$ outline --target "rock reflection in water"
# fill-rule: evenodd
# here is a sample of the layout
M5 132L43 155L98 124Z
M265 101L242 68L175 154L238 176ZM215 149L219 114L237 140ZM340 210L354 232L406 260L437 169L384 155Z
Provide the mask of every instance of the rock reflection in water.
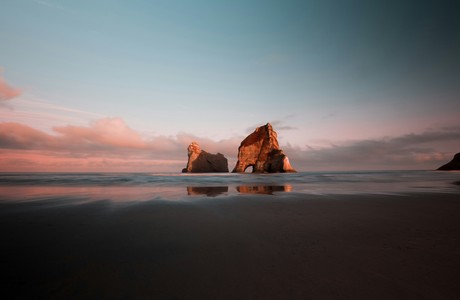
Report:
M218 195L229 192L228 191L228 186L187 186L187 192L189 196L192 195L206 195L210 197L218 196Z
M257 185L253 186L238 186L236 190L240 193L247 194L273 194L273 192L291 192L292 190L292 186L290 185Z

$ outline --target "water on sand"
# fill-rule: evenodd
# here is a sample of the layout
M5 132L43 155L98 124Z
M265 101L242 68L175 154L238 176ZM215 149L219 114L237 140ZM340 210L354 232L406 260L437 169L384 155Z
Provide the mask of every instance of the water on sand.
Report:
M460 179L460 172L412 171L385 171L357 172L307 172L283 174L240 174L226 173L204 174L158 173L0 173L0 201L32 201L49 200L79 202L85 202L99 200L109 200L113 202L145 201L158 199L165 200L192 200L198 196L216 197L237 196L247 194L258 195L274 195L281 196L288 193L315 195L340 194L386 194L420 192L458 193L460 189L458 183Z

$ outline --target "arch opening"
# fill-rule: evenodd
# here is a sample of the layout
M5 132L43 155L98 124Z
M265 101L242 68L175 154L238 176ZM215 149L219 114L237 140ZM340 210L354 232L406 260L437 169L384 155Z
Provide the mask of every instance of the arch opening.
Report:
M254 169L254 165L252 164L247 166L246 166L244 170L244 173L253 173Z

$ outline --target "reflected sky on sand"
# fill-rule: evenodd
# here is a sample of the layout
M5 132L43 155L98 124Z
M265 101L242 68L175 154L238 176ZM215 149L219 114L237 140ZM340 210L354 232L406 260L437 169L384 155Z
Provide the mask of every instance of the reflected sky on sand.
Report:
M81 203L106 200L116 203L156 200L185 200L190 196L212 197L245 194L260 194L273 195L277 193L288 192L293 190L292 186L288 185L243 185L241 186L188 186L184 188L183 186L0 186L0 202L38 202L42 201L55 202L61 204Z
M273 195L277 192L289 192L293 191L293 187L287 184L285 185L242 185L234 187L234 190L229 188L229 186L187 186L187 195L191 196L204 195L210 197L214 197L219 195L242 194L260 194Z
M460 172L406 171L357 172L331 172L280 174L199 174L187 175L167 173L150 174L144 173L0 173L0 203L17 202L46 202L60 204L81 203L93 201L109 201L115 203L123 203L156 200L187 201L210 197L217 198L232 196L258 195L263 196L267 195L277 197L287 195L291 192L297 195L367 194L392 194L396 193L425 192L459 193L460 189L459 181Z

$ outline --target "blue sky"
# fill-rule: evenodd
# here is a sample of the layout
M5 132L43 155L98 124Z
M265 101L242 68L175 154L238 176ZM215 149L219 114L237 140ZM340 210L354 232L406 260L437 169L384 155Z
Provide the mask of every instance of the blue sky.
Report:
M460 5L454 1L108 1L0 0L0 74L8 86L22 90L20 95L0 103L0 122L23 124L54 137L61 134L55 127L76 126L94 128L95 124L112 124L98 120L110 119L137 132L142 140L152 142L167 139L185 152L188 137L203 141L202 148L219 149L233 162L239 141L258 125L272 121L287 155L296 157L301 169L433 168L459 150L460 72ZM381 160L373 156L368 163L343 157L343 151L371 140L380 146ZM420 137L421 146L405 145L400 149L385 149L387 142L413 135ZM180 161L179 149L174 149L169 159ZM443 137L428 141L421 138L434 133ZM2 147L7 151L16 150L6 139ZM330 155L340 164L329 165ZM160 170L174 170L178 166L172 165ZM31 151L47 150L24 146ZM165 159L161 154L151 159Z

